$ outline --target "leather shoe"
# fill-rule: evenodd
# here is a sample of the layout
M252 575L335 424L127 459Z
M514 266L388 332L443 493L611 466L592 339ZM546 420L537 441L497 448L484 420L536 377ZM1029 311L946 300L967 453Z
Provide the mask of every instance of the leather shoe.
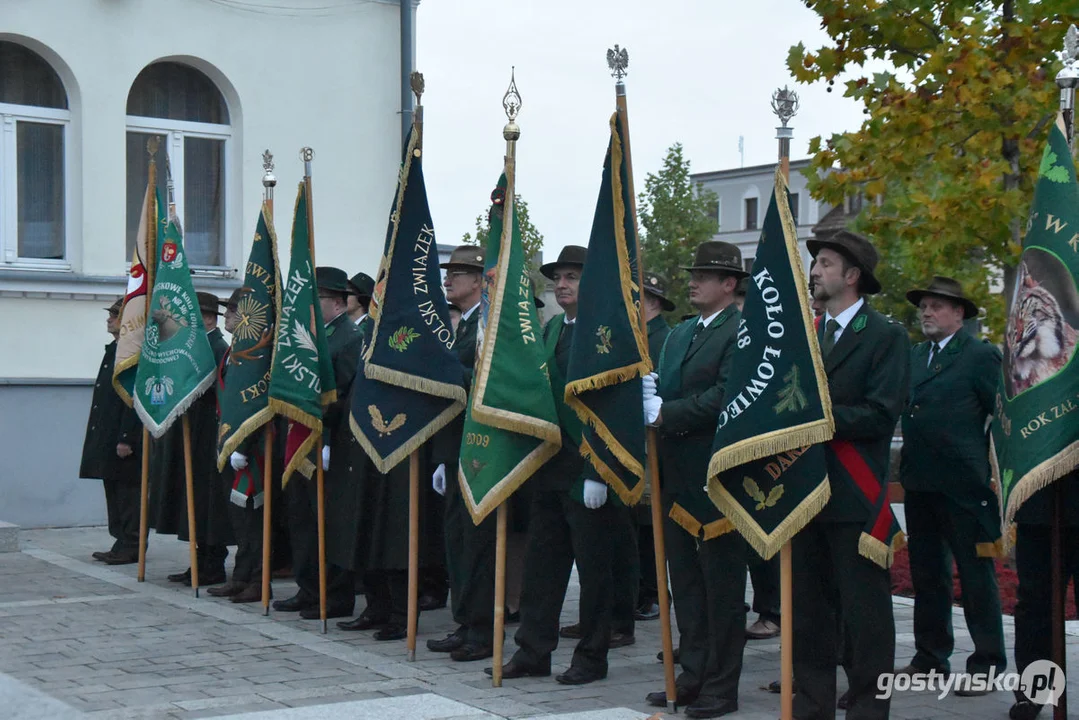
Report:
M335 606L331 605L327 605L327 619L350 616L353 610L352 604L346 606L342 605ZM314 605L300 610L300 618L305 619L316 620L321 619L321 614L319 606L316 602Z
M225 583L227 579L227 575L223 569L212 572L208 572L200 571L199 580L200 587L206 587ZM189 581L187 585L191 585Z
M353 620L340 622L336 623L338 628L345 631L361 631L380 628L387 624L388 619L376 619L369 616L366 610Z
M493 647L489 644L482 644L470 642L466 642L458 648L449 653L452 660L462 662L468 662L481 660L489 658L493 656Z
M837 709L845 711L849 709L850 701L849 690L843 693L838 699L837 704Z
M652 603L639 607L635 612L635 620L640 621L646 621L658 619L660 615L660 608L658 603Z
M432 611L446 607L446 598L437 598L429 594L425 594L418 598L418 609L421 611Z
M768 619L760 618L747 628L745 632L746 639L753 640L759 640L775 638L780 634L780 626L776 623Z
M138 562L138 557L137 552L133 553L113 553L111 552L102 559L106 564L112 566L133 564Z
M568 685L582 685L606 678L607 674L606 668L602 671L596 670L589 670L576 666L572 665L566 672L556 676L556 681L561 684Z
M297 593L296 595L284 600L275 601L272 606L275 611L284 612L297 612L313 606L317 608L318 602L309 600Z
M698 691L676 686L676 700L675 702L678 707L684 707L690 704L696 700L698 696ZM662 691L652 692L645 697L648 704L655 707L666 707L667 701L666 690Z
M673 648L673 662L676 664L680 662L680 648ZM664 662L663 654L662 650L657 653L656 657L659 662Z
M582 633L580 623L576 623L568 626L561 627L559 631L559 637L567 639L581 639Z
M217 597L231 597L240 593L248 587L248 583L233 580L222 585L208 588L207 592L210 596Z
M240 592L230 598L230 602L239 604L246 603L262 602L262 590L261 581L250 583ZM270 598L272 598L272 587L270 590Z
M551 674L550 663L549 659L543 664L536 666L528 666L517 662L511 659L508 663L504 664L502 670L502 675L503 679L514 679L524 677L546 677ZM488 675L493 675L493 668L485 668L484 672Z
M456 630L442 639L438 640L429 639L426 644L428 649L433 652L451 652L458 649L465 644L465 637L468 630L463 626L459 626Z
M609 648L612 649L629 646L635 644L635 637L633 633L612 632L609 644Z
M103 561L107 558L105 557L109 555L113 552L111 551L96 551L92 553L92 557L94 560Z
M782 690L781 680L776 680L771 682L766 686L762 686L761 689L773 694L781 694ZM792 681L792 693L794 694L798 693L798 685Z
M271 578L276 579L288 579L293 577L294 573L291 566L287 566L282 568L278 568L271 571Z
M1043 706L1036 704L1029 700L1022 700L1013 704L1009 711L1009 716L1010 720L1035 720L1041 711Z
M407 638L407 628L403 625L391 623L386 625L373 634L373 638L378 641L391 641L403 639Z
M190 585L191 579L191 571L190 568L180 573L168 574L167 579L169 582L182 583Z
M702 696L685 708L684 713L688 718L717 718L738 711L738 705L736 701L721 698L712 696Z

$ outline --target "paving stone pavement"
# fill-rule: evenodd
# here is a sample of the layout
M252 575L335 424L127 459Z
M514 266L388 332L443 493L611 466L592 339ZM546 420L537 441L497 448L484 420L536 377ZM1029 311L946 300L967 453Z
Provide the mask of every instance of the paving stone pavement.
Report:
M0 554L0 718L16 720L67 718L159 718L242 717L246 720L314 720L318 718L416 718L420 720L476 720L491 718L626 720L664 717L642 702L647 691L662 689L662 667L654 658L660 645L658 622L637 623L636 645L611 651L609 678L586 686L565 687L546 677L510 681L494 689L483 670L490 662L456 663L425 648L424 640L452 631L453 624L447 609L421 614L416 662L406 662L404 642L377 643L369 633L320 632L320 624L284 612L263 617L260 606L234 604L167 583L164 576L187 566L187 545L171 538L151 537L146 583L136 583L136 565L111 567L90 560L90 553L111 544L104 527L22 531L22 552ZM979 698L937 697L930 693L902 693L893 700L892 717L909 720L957 717L1005 719L1012 700L1009 692ZM759 689L779 675L779 641L747 643L738 712L728 717L758 720L778 718L779 698ZM905 664L913 654L911 601L896 598L897 664ZM973 648L960 613L955 614L956 668ZM1079 667L1079 627L1069 622L1068 666ZM563 623L576 622L578 586L573 580L563 611ZM554 655L555 672L568 666L573 644L562 644ZM274 581L276 597L285 598L296 589L290 582ZM1004 620L1010 657L1013 635L1010 617ZM505 650L507 659L515 648L510 626ZM1079 707L1079 690L1069 694L1072 707Z

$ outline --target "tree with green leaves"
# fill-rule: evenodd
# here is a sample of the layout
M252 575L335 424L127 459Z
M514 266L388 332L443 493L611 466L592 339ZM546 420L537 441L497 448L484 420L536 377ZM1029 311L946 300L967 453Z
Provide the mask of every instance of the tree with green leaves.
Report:
M1047 130L1057 111L1058 91L1052 80L1060 66L1058 54L1069 16L1075 18L1075 0L908 0L902 3L873 0L803 0L819 17L830 42L811 52L800 43L789 50L788 65L798 82L826 82L830 92L837 79L844 78L845 95L862 103L865 119L857 131L813 138L809 146L814 158L807 174L812 197L836 205L861 193L868 200L854 227L872 238L882 257L878 275L885 289L877 306L913 329L917 327L916 310L903 298L906 290L924 285L934 274L957 277L984 310L994 338L999 339L1005 323L1005 296L989 290L996 278L1010 288Z
M638 201L638 215L641 237L641 252L644 269L665 274L669 283L669 298L678 305L673 314L675 318L693 311L688 302L688 274L680 268L690 264L697 246L712 237L719 230L716 215L718 199L715 193L692 181L690 175L690 162L684 157L682 144L676 143L669 148L659 172L647 174L644 192L640 193Z
M537 294L542 294L547 281L538 271L539 266L538 261L543 246L544 236L530 220L528 203L522 199L520 194L515 194L515 204L525 256L528 260L528 266ZM462 238L462 243L487 246L490 225L488 216L480 214L475 221L475 228L473 233L466 232Z

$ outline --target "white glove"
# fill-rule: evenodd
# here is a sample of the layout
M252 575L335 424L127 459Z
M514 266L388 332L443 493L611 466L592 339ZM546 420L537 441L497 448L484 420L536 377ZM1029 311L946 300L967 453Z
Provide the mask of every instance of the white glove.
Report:
M330 446L327 445L322 447L322 458L323 470L328 470L330 466Z
M589 479L584 479L583 497L585 506L589 509L597 509L603 506L607 499L607 484Z
M654 424L658 418L663 401L656 393L656 380L658 377L655 373L651 373L642 379L643 408L645 425L650 425Z
M658 375L654 372L652 372L642 378L644 399L647 399L652 396L656 395Z
M440 495L445 495L446 489L446 464L440 464L432 475L432 488Z
M248 460L246 456L238 452L233 452L230 457L230 464L235 471L239 471L245 469L248 465Z

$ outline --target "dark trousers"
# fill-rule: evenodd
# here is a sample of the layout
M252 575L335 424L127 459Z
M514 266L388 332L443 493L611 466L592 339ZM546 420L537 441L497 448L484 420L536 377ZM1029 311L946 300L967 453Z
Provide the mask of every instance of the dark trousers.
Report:
M769 560L763 560L756 552L748 552L748 568L753 590L753 597L752 610L759 615L761 620L768 620L779 625L781 612L780 603L780 579L779 554L775 555Z
M451 608L455 622L467 629L467 641L487 646L492 643L496 541L496 516L493 512L478 526L474 524L457 483L447 481L445 528L447 572L450 578Z
M858 554L858 543L864 523L812 522L792 539L794 626L794 675L799 692L795 695L794 716L830 720L836 716L836 667L839 660L837 610L842 607L842 621L850 663L847 669L850 705L846 716L851 720L888 718L890 704L889 700L877 699L879 674L894 672L895 652L895 632L889 572Z
M645 609L658 602L658 588L657 584L653 527L650 522L641 522L639 511L634 517L637 534L638 560L640 569L637 602L638 607ZM636 510L640 510L639 505Z
M948 674L954 643L952 622L953 588L952 562L953 556L959 573L964 614L975 648L965 663L967 673L987 673L992 667L1002 672L1007 666L1003 633L1000 597L993 558L978 557L976 551L979 528L977 519L940 493L911 491L906 493L904 505L908 532L910 566L915 598L914 613L915 655L911 664L923 672L935 670Z
M612 541L612 573L613 577L612 620L612 631L634 636L635 628L635 615L642 569L638 552L636 523L634 516L635 509L623 506L617 506L618 521Z
M1017 600L1014 611L1015 631L1015 671L1021 675L1033 661L1051 659L1052 642L1051 537L1051 525L1017 524L1015 559L1018 579ZM1066 589L1069 580L1073 581L1073 593L1079 606L1079 527L1065 527L1062 542L1064 560L1062 582ZM1017 700L1027 699L1016 690Z
M408 614L408 579L407 570L371 570L363 574L364 593L367 605L363 613L369 617L395 625L406 626Z
M230 502L229 507L229 514L233 529L233 534L237 541L235 561L232 577L233 581L248 583L260 579L255 577L257 570L261 568L263 541L263 507L254 508L252 498L248 498L246 507L242 507Z
M319 570L317 509L316 500L317 488L314 479L308 480L300 475L295 475L290 481L285 491L289 510L289 530L291 542L294 576L299 589L300 596L309 602L317 602L319 598ZM327 563L327 607L342 608L351 613L355 600L353 574L338 566Z
M701 541L668 518L665 522L665 542L679 636L679 661L683 669L676 681L678 686L702 696L737 702L739 680L743 661L746 615L744 603L745 591L747 546L740 535L733 531L707 541Z
M113 553L137 555L139 542L141 490L140 478L123 477L103 479L105 495L109 534L115 541L111 549Z
M573 565L576 560L580 584L579 615L582 635L573 653L572 665L588 671L606 672L611 629L612 587L612 542L619 519L619 509L609 501L598 509L590 510L571 498L567 490L535 489L530 507L529 534L525 555L520 611L521 623L515 637L518 648L513 661L529 666L547 664L558 643L559 620Z

